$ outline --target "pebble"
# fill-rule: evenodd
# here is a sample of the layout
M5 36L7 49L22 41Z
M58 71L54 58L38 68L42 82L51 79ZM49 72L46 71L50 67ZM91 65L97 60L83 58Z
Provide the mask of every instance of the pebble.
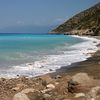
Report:
M45 87L52 89L56 88L55 87L53 84L49 84Z
M17 91L21 88L18 87L16 87L11 89L14 91Z
M74 96L76 97L74 98L85 97L85 94L83 93L78 93Z
M62 78L60 77L62 76L58 75L54 78L57 79Z
M40 93L45 93L51 91L51 89L45 89L40 91L42 92Z
M30 92L35 92L35 90L31 88L28 88L23 90L20 92L26 94Z
M52 96L48 94L44 94L43 97L46 98L50 98Z

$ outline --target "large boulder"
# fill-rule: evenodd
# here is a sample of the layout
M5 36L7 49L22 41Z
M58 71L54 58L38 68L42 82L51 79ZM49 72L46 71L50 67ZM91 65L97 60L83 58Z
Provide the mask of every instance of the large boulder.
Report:
M72 76L72 80L82 85L91 85L92 82L93 84L93 78L89 77L87 73L77 73L76 75Z
M20 92L16 94L15 94L13 98L13 100L30 100L27 96L26 94Z
M77 73L76 75L72 76L71 80L68 81L68 92L75 93L83 92L89 89L88 88L88 87L93 85L94 83L94 79L90 77L89 77L87 73Z
M86 94L85 99L86 100L96 100L96 99L100 100L100 86L95 86L97 87L93 87L90 91L90 92Z

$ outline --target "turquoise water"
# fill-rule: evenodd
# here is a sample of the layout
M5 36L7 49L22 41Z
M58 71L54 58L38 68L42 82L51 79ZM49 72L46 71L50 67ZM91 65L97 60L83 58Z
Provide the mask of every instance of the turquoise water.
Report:
M29 63L30 62L39 60L43 58L43 56L55 53L59 53L64 46L69 46L77 43L82 42L82 39L76 38L70 36L60 35L42 35L26 34L0 34L0 67L4 68L10 66L17 65L25 63Z
M32 34L0 34L0 77L16 77L16 75L23 75L32 76L36 76L48 73L54 72L64 66L66 66L66 68L71 64L77 62L86 60L87 58L91 56L91 55L88 54L96 51L97 49L96 45L98 44L98 40L92 39L85 37L72 36L62 35L58 35L38 34L40 35Z

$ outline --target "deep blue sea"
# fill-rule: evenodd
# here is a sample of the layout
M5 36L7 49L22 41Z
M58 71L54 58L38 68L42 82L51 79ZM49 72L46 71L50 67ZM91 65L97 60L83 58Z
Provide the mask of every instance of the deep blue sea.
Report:
M39 35L33 34L2 34L4 33L0 34L0 76L12 76L21 75L36 76L38 75L47 73L51 71L53 72L54 71L62 66L66 66L71 64L71 63L80 61L85 59L88 57L83 55L84 52L81 53L80 51L84 51L90 48L87 45L85 49L84 46L86 45L84 45L88 40L88 44L90 40L72 36L62 35L58 35L40 34ZM80 58L81 55L84 58ZM93 40L92 42L89 43L93 43ZM91 48L91 45L90 47ZM94 51L94 48L93 49Z

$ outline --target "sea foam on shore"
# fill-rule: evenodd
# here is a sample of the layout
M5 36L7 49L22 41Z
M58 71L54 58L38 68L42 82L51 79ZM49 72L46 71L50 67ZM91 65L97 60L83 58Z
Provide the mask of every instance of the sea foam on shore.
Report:
M72 37L75 37L80 38L86 41L79 43L78 44L67 47L68 46L64 46L64 49L58 54L46 55L44 58L44 59L30 63L23 64L16 66L11 67L10 69L5 72L2 72L0 75L0 77L7 77L9 78L16 77L16 75L23 75L31 77L34 77L39 75L43 75L43 74L55 72L56 70L62 68L60 67L66 66L67 69L67 66L73 63L74 63L86 60L87 58L91 57L91 53L93 53L97 51L98 50L97 46L100 42L99 40L95 38L75 36Z

